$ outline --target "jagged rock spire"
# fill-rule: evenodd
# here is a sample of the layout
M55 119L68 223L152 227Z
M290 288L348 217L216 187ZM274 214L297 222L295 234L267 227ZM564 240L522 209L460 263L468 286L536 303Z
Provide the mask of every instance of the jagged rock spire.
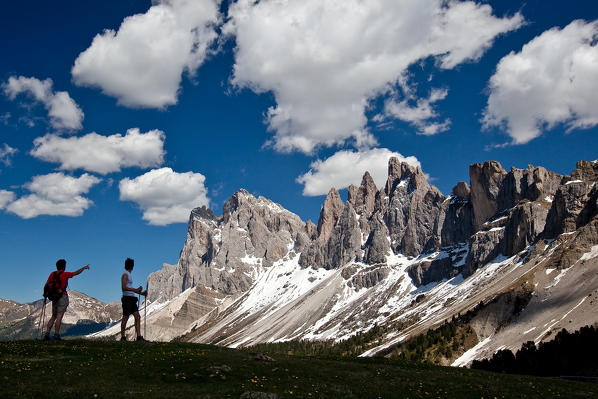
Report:
M331 188L328 194L321 210L317 229L318 237L325 241L329 238L334 227L340 218L344 207L344 204L339 193L335 188Z

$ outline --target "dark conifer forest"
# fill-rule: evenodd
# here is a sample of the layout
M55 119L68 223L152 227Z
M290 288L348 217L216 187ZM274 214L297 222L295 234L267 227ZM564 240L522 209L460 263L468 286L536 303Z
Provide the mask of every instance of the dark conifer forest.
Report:
M477 360L473 361L471 368L504 373L525 374L540 376L589 376L598 377L598 329L593 326L586 326L571 334L565 329L561 330L552 341L540 343L537 347L533 341L528 341L514 354L509 350L501 350L495 353L491 359Z

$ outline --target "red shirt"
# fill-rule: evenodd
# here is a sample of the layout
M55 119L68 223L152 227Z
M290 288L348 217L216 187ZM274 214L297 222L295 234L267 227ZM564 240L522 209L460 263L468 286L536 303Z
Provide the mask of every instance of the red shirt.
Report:
M57 271L51 273L48 278L47 283L54 279L54 275L55 273L59 273L59 278L61 283L60 287L63 289L63 296L68 294L67 293L66 289L68 285L68 279L72 278L75 274L72 272L61 271Z

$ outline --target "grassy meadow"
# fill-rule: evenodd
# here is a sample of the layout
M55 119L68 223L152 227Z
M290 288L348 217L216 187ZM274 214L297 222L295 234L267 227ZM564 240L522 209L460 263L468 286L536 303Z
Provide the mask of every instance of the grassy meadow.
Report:
M182 343L146 343L84 340L67 340L59 342L25 341L0 342L0 398L7 398L172 398L441 398L598 398L598 384L579 382L560 379L501 374L458 368L441 367L427 364L381 358L355 358L311 357L258 353L248 350L237 350L205 345Z

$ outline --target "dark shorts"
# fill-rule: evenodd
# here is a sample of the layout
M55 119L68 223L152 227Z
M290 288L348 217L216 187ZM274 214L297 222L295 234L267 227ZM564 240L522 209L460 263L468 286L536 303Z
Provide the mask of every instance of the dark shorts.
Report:
M54 317L59 313L65 313L66 310L69 304L69 298L66 294L54 301L52 301L52 316L55 316Z
M123 315L126 316L130 315L138 311L137 299L136 297L128 296L122 296L121 300L122 304Z

